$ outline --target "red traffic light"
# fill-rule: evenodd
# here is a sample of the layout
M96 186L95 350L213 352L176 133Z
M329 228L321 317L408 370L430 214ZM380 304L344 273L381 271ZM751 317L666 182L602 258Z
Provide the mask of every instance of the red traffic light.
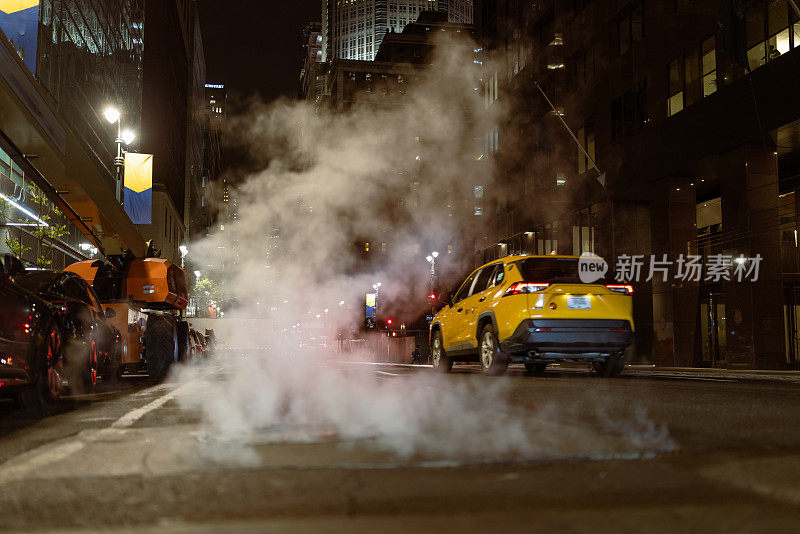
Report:
M388 320L387 318L387 324L390 325L391 325L393 321L390 317Z
M435 300L436 299L436 295L433 293L432 292L429 296L429 297L431 300Z

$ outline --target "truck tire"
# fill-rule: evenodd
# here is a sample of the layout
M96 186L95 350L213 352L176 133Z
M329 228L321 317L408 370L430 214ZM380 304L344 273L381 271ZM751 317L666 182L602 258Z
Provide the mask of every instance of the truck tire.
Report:
M188 322L181 320L176 320L176 328L178 344L178 355L177 362L186 363L190 344L189 343L189 326Z
M178 344L177 331L174 319L168 316L160 315L150 315L147 320L145 332L145 356L149 378L160 379L165 377L170 366L176 361L178 354Z

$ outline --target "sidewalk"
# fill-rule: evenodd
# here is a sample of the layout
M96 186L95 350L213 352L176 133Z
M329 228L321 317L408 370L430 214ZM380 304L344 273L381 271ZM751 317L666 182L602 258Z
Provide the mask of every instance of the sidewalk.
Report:
M800 383L800 371L752 370L736 370L709 368L671 367L657 367L652 364L627 364L623 372L623 376L668 379L731 382L731 381L760 382ZM418 369L431 368L430 364L415 365L397 362L335 362L341 364L375 366L380 367L411 368ZM546 372L586 372L586 365L564 363L549 365ZM478 364L460 364L473 366L477 368Z
M671 378L692 380L725 381L777 382L792 383L800 383L800 371L754 370L738 370L707 368L675 367L657 367L651 364L647 365L633 364L625 367L623 375L662 378Z

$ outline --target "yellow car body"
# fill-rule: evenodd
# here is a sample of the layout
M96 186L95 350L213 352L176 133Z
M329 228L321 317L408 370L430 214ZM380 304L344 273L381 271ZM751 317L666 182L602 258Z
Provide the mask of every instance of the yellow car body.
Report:
M558 361L587 361L601 374L612 376L622 371L625 353L634 341L633 286L614 282L604 275L593 283L582 283L579 274L580 258L576 256L544 256L522 255L502 258L488 263L473 271L454 295L450 303L437 313L431 323L431 353L435 368L448 372L454 361L479 361L488 374L501 374L509 363L525 363L529 371L541 371L547 363Z

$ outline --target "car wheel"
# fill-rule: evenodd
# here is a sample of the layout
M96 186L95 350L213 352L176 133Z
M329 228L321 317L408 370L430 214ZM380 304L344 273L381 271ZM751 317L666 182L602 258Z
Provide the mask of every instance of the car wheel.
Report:
M528 375L537 375L541 374L545 371L547 364L545 363L525 363L525 368Z
M446 354L443 347L442 335L440 331L437 330L433 335L431 342L431 358L433 369L438 372L445 373L449 373L453 367L453 362Z
M85 392L90 392L97 386L98 370L98 352L99 350L97 341L92 340L89 345L89 351L87 364L83 371L82 379Z
M485 374L492 376L498 376L503 374L506 370L509 363L509 359L507 354L501 351L498 339L491 324L487 324L484 328L481 334L479 346L479 353L481 364Z
M42 351L43 353L39 363L40 368L35 381L31 386L18 393L15 398L16 403L24 409L33 410L50 407L56 404L60 399L63 388L63 347L61 333L58 327L53 324L48 334Z
M625 359L625 351L621 351L610 355L603 361L594 363L593 366L594 373L598 376L607 377L616 377L620 375L624 367Z

